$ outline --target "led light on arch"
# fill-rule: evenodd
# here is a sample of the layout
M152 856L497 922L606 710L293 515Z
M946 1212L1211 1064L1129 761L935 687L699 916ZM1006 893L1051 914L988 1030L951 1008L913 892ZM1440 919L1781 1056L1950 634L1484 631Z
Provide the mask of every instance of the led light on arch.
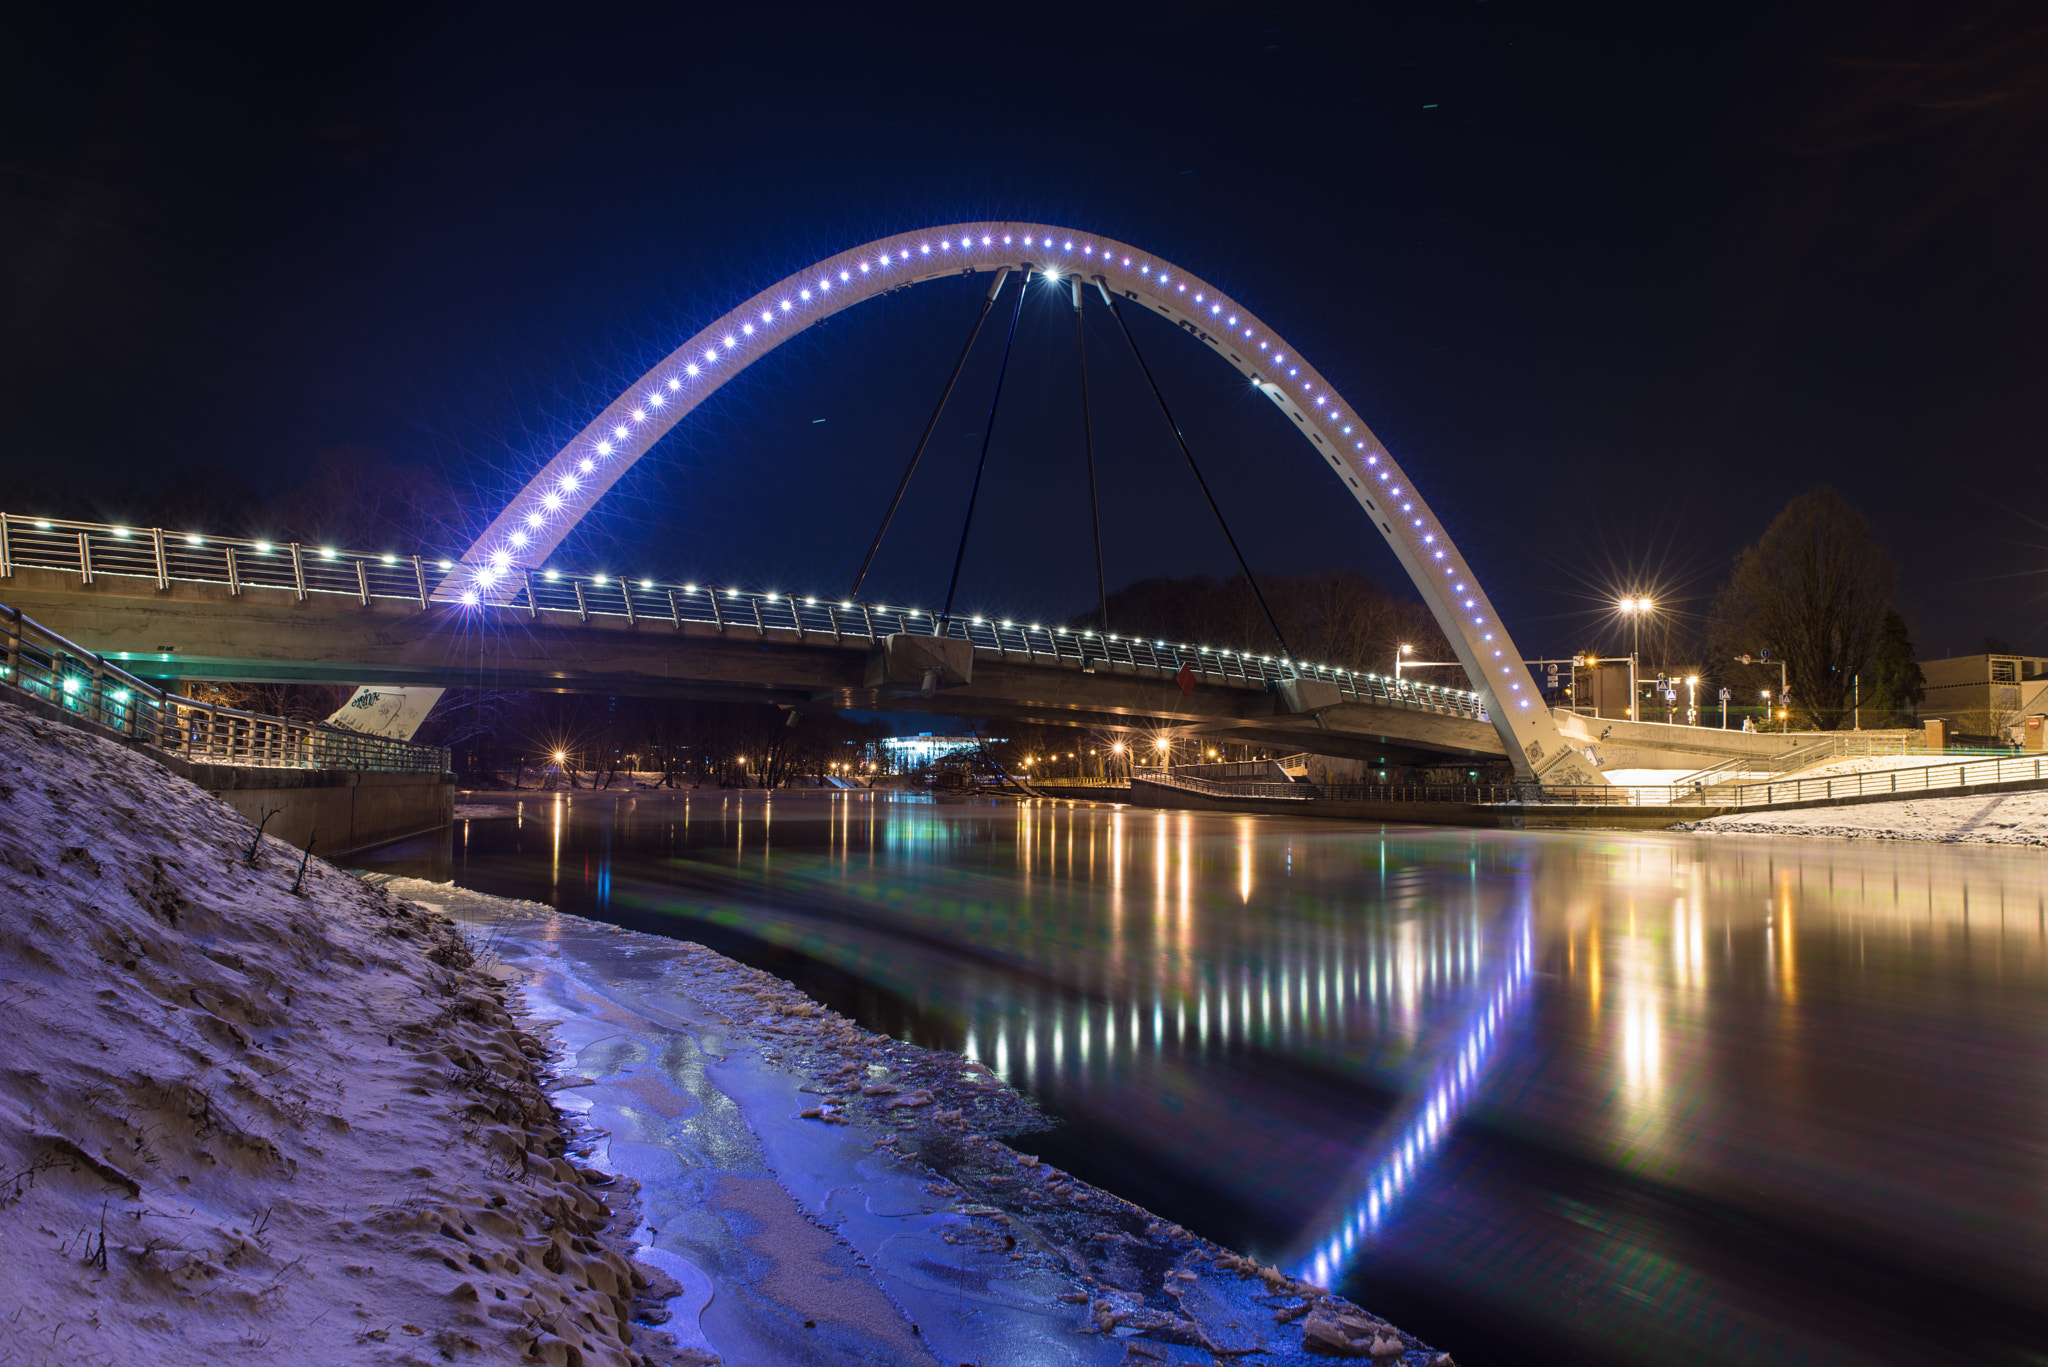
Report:
M579 464L579 469L584 473L590 473L594 468L594 464L593 460L589 458L585 458Z
M613 443L607 440L598 442L595 448L600 455L609 456L614 451Z

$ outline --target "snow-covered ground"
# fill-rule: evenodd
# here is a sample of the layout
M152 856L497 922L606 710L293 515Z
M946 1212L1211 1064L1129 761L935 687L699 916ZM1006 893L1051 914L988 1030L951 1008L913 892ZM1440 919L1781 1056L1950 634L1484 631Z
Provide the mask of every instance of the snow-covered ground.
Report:
M659 1338L628 1323L637 1291L660 1279L608 1246L610 1214L582 1171L564 1159L563 1122L550 1101L541 1032L508 1010L506 990L449 923L313 859L298 886L301 852L257 834L235 810L125 747L0 703L0 1061L0 1221L8 1246L0 1290L0 1362L32 1367L96 1363L207 1364L642 1363Z
M1851 839L1898 840L2048 846L2048 792L2036 791L1920 799L1775 812L1739 813L1676 826L1699 833L1826 836Z

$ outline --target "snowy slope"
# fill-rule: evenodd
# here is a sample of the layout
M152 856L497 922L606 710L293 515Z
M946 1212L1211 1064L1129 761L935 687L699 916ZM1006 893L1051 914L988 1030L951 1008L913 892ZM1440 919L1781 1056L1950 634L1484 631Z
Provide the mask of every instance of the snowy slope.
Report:
M121 746L0 704L0 1143L0 1220L11 1247L0 1289L0 1363L402 1363L641 1360L624 1346L638 1271L596 1239L610 1216L571 1163L538 1065L544 1047L508 1013L500 986L447 923L313 859L296 894L298 851L269 840L247 861L253 830L234 810Z

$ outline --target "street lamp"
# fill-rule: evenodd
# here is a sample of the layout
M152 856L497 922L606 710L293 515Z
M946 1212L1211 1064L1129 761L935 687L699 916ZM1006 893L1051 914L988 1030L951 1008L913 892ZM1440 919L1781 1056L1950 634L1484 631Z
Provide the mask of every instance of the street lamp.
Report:
M1699 680L1697 676L1689 676L1685 681L1688 688L1688 725L1697 725L1696 693Z
M1653 609L1652 601L1645 597L1622 599L1618 607L1630 616L1632 624L1632 649L1630 658L1631 676L1631 696L1630 721L1639 720L1638 711L1639 694L1638 669L1641 617Z

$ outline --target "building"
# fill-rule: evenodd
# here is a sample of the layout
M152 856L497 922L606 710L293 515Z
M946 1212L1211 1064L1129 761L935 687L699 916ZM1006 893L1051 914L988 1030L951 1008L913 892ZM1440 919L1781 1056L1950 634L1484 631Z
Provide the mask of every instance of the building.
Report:
M1977 736L1996 735L2002 740L2018 740L2026 717L2048 712L2048 658L1988 653L1920 662L1925 680L1925 698L1919 709L1920 719L1943 721L1951 732Z

